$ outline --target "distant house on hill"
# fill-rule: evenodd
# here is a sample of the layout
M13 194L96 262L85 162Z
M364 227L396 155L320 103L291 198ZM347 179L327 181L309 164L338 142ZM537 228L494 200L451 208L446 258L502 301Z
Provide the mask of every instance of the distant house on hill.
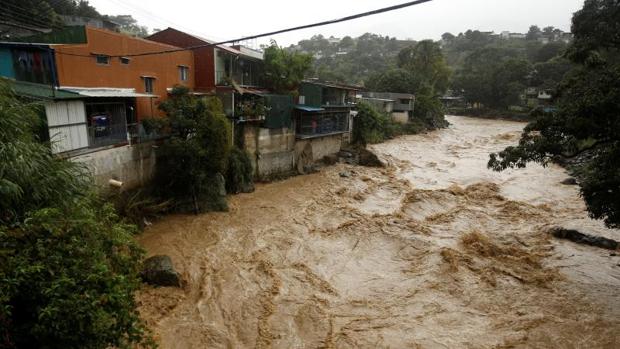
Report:
M369 103L379 110L383 111L389 114L394 121L404 124L408 122L413 115L415 104L415 95L402 93L378 92L363 92L361 99Z

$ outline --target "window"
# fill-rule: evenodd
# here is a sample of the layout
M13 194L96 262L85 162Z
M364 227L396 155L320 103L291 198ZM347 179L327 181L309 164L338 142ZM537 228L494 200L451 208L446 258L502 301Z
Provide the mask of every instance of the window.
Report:
M106 55L96 55L96 60L97 64L102 65L109 65L110 56Z
M188 81L189 67L185 66L180 66L178 67L179 71L179 75L180 81Z
M400 104L405 104L409 105L411 102L411 100L409 99L400 99Z
M155 78L151 77L143 77L144 81L145 91L147 93L153 93L153 87Z
M120 60L121 64L126 65L128 65L130 62L130 58L126 57L120 57Z

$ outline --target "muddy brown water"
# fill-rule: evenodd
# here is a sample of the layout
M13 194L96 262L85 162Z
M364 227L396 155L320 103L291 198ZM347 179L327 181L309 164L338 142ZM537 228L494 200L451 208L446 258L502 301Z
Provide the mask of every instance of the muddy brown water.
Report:
M339 164L315 174L258 186L256 192L230 197L231 212L170 216L148 228L139 239L150 255L168 253L188 284L183 289L147 287L138 295L140 310L162 348L606 348L620 348L620 257L610 255L610 251L551 239L545 230L557 225L619 239L620 233L588 218L577 187L559 184L567 175L563 169L552 165L545 169L537 166L497 173L487 170L488 153L517 142L523 123L450 116L451 127L423 135L407 136L371 147L389 166L380 170ZM344 170L353 172L349 179L338 176Z

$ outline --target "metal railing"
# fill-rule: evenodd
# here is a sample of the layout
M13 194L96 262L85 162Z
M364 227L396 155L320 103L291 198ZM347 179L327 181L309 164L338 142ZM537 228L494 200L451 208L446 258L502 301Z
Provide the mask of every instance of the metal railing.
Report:
M89 147L93 148L111 145L122 144L120 143L128 142L128 132L127 125L123 124L112 124L114 125L98 126L88 126L89 143Z

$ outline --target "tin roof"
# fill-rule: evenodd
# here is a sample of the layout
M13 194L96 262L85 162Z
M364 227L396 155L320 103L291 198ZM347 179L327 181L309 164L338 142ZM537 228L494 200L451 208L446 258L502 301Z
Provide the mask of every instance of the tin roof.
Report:
M37 99L51 100L56 99L79 99L84 97L76 93L69 91L64 91L56 88L50 85L4 79L0 79L8 81L10 86L16 95L25 96Z
M316 80L303 80L303 83L312 84L320 86L335 88L340 89L356 91L363 90L363 88L358 86L349 85L345 84L328 82L324 82Z
M143 93L137 93L134 88L115 88L99 87L95 88L79 87L60 87L60 90L68 91L86 97L147 97L154 98L159 96L151 94Z
M298 110L309 112L316 112L323 111L326 109L322 108L313 107L302 105L296 105L294 108Z

